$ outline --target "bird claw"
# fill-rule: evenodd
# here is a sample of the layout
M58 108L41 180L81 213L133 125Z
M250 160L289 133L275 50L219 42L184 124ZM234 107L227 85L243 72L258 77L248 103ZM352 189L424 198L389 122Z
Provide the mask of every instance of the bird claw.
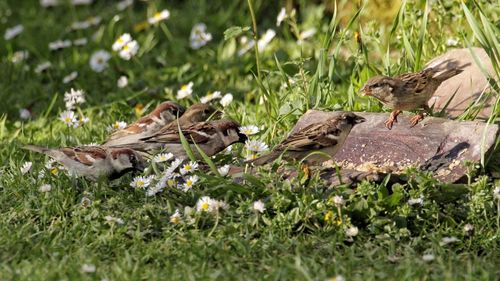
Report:
M418 124L419 122L420 121L424 119L424 115L420 113L416 115L410 119L411 126L409 127L412 128Z

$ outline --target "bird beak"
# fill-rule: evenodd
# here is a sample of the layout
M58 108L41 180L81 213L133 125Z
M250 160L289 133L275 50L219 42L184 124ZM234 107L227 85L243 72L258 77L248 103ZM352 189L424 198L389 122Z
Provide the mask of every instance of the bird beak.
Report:
M146 163L143 161L141 161L141 162L137 164L135 168L139 171L141 172L145 172L144 171L146 168Z
M367 120L363 117L359 116L357 116L355 120L355 123L358 124L365 122Z
M243 143L247 141L248 139L248 137L244 134L243 134L238 131L239 142Z
M366 87L362 87L358 92L358 95L365 96L369 95L367 91Z

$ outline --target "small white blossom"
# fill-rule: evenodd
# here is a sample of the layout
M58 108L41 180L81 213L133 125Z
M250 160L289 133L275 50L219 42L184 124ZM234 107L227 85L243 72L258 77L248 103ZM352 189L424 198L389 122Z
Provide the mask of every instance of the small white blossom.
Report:
M224 177L225 176L229 173L230 167L230 165L227 165L227 164L217 169L220 175Z
M119 11L123 11L124 10L128 7L132 5L134 2L134 0L125 0L118 2L116 5L116 6Z
M11 61L13 64L17 64L29 58L29 52L27 51L15 51L11 59Z
M79 89L75 91L72 87L69 92L65 92L64 97L65 105L68 110L70 110L74 109L76 104L82 104L86 102L85 95L84 91Z
M41 63L36 66L34 70L35 72L35 73L39 74L44 71L51 67L53 65L48 61Z
M115 217L108 215L103 218L107 221L106 222L110 223L114 223L122 225L124 224L124 220L120 218Z
M500 186L496 186L494 190L493 191L493 195L495 199L500 200Z
M261 213L264 213L265 209L266 211L265 204L260 200L253 202L252 207L253 211Z
M161 21L168 19L170 15L170 12L167 10L165 9L161 11L156 13L151 17L149 18L148 19L149 24L155 24Z
M194 25L191 31L190 36L190 47L193 49L198 49L205 45L210 41L212 40L212 36L210 33L206 32L207 26L203 23L199 23Z
M441 246L445 245L459 241L459 239L455 237L443 237L440 243Z
M135 188L142 189L146 188L147 187L151 184L152 176L146 177L148 176L136 176L130 184L130 186Z
M192 95L193 89L193 82L189 82L188 84L182 85L180 89L177 92L176 98L179 99L183 99Z
M346 230L346 234L347 236L352 238L353 237L357 236L359 232L358 228L356 226L352 226L347 229Z
M299 36L298 43L301 44L304 40L313 36L316 32L317 31L316 28L311 28L306 30L305 30L300 33Z
M448 38L446 42L446 45L450 47L457 46L459 42L457 42L459 41L453 38Z
M215 99L221 98L221 93L220 91L216 91L212 93L210 93L200 99L200 102L205 104Z
M128 43L132 41L132 38L130 34L128 33L124 33L113 43L112 48L113 51L119 51Z
M110 132L123 129L127 127L127 123L123 121L115 121L115 122L107 127L107 131Z
M214 202L215 200L207 196L203 196L197 201L196 208L198 212L212 212L214 209Z
M125 88L128 84L128 80L127 76L120 76L118 80L117 81L117 86L120 88Z
M20 169L20 170L23 175L27 173L31 170L32 166L32 162L26 161L28 162L24 162Z
M270 29L268 29L261 39L259 39L257 43L258 43L259 52L263 52L265 48L272 40L275 37L276 33L274 30Z
M83 46L88 44L88 39L86 38L77 38L79 39L75 39L72 44L75 46Z
M159 163L167 161L173 158L175 156L171 153L159 153L161 154L157 154L153 159L154 162Z
M250 151L259 153L260 152L266 151L269 149L268 145L263 142L255 140L247 140L245 143L245 147Z
M81 5L88 5L92 4L93 0L72 0L71 3L76 6Z
M465 233L467 234L471 234L473 232L474 228L475 227L471 224L465 224L463 228Z
M63 123L69 127L75 126L73 125L78 122L74 112L69 110L65 110L67 111L63 111L60 115L60 118L59 118Z
M83 264L81 270L85 273L94 273L96 270L96 266L92 264Z
M108 62L111 57L110 53L104 50L99 50L94 52L91 56L89 63L92 70L96 72L101 72L105 70L108 66Z
M412 206L415 205L423 205L423 197L418 197L420 198L413 198L408 200L408 204Z
M146 193L146 195L150 197L155 195L158 193L162 192L163 190L166 186L167 178L163 177L157 182L157 184L156 185L149 187Z
M175 224L176 224L176 225L181 223L182 221L182 216L179 210L177 208L174 213L170 217L170 223Z
M57 41L50 42L48 46L50 50L54 50L53 51L62 49L67 48L71 46L72 46L72 41L68 40L55 40Z
M76 71L74 71L67 75L68 76L63 77L63 81L61 81L65 84L67 84L74 80L78 77L78 72Z
M432 254L425 254L422 256L422 260L426 262L429 262L434 260L435 258L436 257Z
M10 40L15 37L22 33L24 30L24 29L23 25L19 24L19 25L14 26L10 28L7 28L4 35L4 39L6 40Z
M283 6L280 11L277 17L276 24L276 26L280 26L282 22L286 19L287 16L286 11L286 10Z
M230 93L228 93L224 95L220 101L221 105L224 107L228 106L233 100L233 95Z
M338 207L340 207L344 205L345 203L345 201L342 196L336 195L333 198L333 203Z
M183 160L178 158L171 162L171 163L170 167L166 169L165 173L168 174L173 175L175 170L182 164Z
M197 170L198 166L198 163L194 162L195 161L190 161L190 162L186 164L180 169L180 173L183 175L188 174L186 173L191 173L196 170Z
M139 46L137 41L134 40L129 42L119 51L119 55L122 59L126 60L130 60L132 57L136 55L139 49Z
M198 182L199 178L198 176L194 175L193 176L189 176L185 181L185 182L182 187L182 190L185 191L191 190L196 183Z
M40 5L45 8L57 6L59 3L59 1L57 0L40 0Z
M21 119L25 120L31 118L32 115L31 114L30 110L26 109L27 108L23 108L19 110L19 114Z
M44 184L40 186L39 189L40 192L50 192L52 188L50 184Z
M247 126L243 126L239 128L239 132L247 136L253 135L259 133L259 128L257 126L253 125L249 125Z

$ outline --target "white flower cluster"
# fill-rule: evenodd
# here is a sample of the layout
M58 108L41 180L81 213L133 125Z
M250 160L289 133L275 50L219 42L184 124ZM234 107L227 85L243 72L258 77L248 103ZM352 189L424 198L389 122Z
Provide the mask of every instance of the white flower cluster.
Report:
M190 47L195 50L200 48L204 46L210 41L212 40L212 35L206 31L207 27L205 23L198 23L193 26L193 27L190 34Z
M129 33L126 33L122 35L113 43L112 48L112 50L118 53L121 58L125 60L129 60L138 53L139 47L139 45L137 41L133 39Z

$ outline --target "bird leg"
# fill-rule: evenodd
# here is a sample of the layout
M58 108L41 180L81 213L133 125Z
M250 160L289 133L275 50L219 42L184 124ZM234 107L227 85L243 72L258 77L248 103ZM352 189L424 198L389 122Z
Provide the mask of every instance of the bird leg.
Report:
M392 129L393 123L397 123L397 116L403 111L399 110L395 110L391 112L390 116L385 122L386 127L390 130Z
M411 126L409 127L411 128L418 124L420 121L424 119L425 115L424 116L424 111L419 111L415 116L410 119ZM430 108L426 105L423 106L423 107L425 111L429 112L430 110Z

